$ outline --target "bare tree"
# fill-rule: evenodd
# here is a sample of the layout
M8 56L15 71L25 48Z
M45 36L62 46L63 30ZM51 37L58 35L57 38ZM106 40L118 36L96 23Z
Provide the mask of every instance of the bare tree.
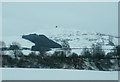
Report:
M4 41L0 41L0 67L2 67L2 55L5 55L5 51L2 49L6 48L6 45Z
M4 41L0 41L0 55L4 55L5 53L3 49L6 48L6 45Z
M71 53L71 49L69 44L67 40L62 40L62 49L66 55L69 55Z
M9 47L10 51L11 49L11 53L15 55L15 58L18 58L16 57L23 54L21 50L21 45L17 42L12 42L10 46Z
M104 50L102 48L102 44L101 46L98 42L98 44L93 44L92 47L92 56L96 58L101 58L102 57L103 58L105 54Z

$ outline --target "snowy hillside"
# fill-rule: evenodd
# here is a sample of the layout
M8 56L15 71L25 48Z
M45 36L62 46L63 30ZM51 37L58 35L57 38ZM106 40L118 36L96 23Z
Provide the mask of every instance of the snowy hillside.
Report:
M114 47L114 46L118 45L118 37L117 37L110 35L104 34L93 32L84 32L77 29L67 29L57 28L52 31L54 32L49 32L45 34L51 39L59 43L60 45L62 41L63 40L67 40L70 46L70 48L91 48L92 44L96 44L99 43L105 51L106 53L110 51L109 49L113 49ZM78 54L80 54L82 50L83 49L72 49L72 52L74 52Z
M52 28L54 29L47 30L43 29L45 30L41 30L38 32L33 32L37 34L42 34L46 36L56 42L60 44L61 44L62 39L63 40L67 40L70 46L70 48L91 48L91 45L94 44L99 43L105 51L106 53L110 51L109 49L113 49L114 46L118 45L118 37L117 37L110 35L104 34L93 32L88 32L82 31L78 29L74 29L62 28ZM9 44L13 41L19 42L20 43L22 47L26 47L31 48L32 45L35 45L29 41L22 39L22 33L21 36L4 37L3 36L3 41L6 41L4 42L8 45L6 46L11 45ZM72 49L72 52L74 52L78 54L80 54L82 50L83 49ZM29 52L31 51L23 51L24 53ZM25 33L28 34L33 34L31 33ZM55 50L54 48L53 52ZM107 49L109 50L106 50Z
M81 70L73 70L63 69L65 70L61 69L36 69L28 68L30 69L24 68L25 69L21 68L2 68L2 79L5 80L118 80L118 72L116 71L97 71Z

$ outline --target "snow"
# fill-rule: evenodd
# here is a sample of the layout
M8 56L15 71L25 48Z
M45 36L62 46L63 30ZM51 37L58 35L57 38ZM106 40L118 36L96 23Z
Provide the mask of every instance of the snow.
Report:
M108 45L109 41L109 35L101 35L100 33L92 32L86 32L82 31L79 29L68 28L64 28L60 27L61 28L51 28L51 30L42 29L38 31L40 32L35 32L33 33L39 34L43 34L47 36L47 37L60 44L61 44L62 39L63 40L66 40L67 39L70 46L70 48L90 48L92 44L99 43L103 46L103 49L113 49L114 46ZM22 35L18 36L13 36L7 37L3 37L3 42L4 40L7 46L14 41L15 41L21 44L22 47L26 47L31 48L31 46L35 45L31 42L27 40L23 39L22 40ZM112 40L115 45L119 44L118 43L118 38L114 37L113 36L113 40ZM81 49L75 49L71 51L74 52L78 54L80 54L82 50L83 49L79 50ZM23 51L25 54L29 54L30 51L25 51L27 50ZM107 53L111 51L109 50L104 51ZM26 34L30 34L32 33L28 33Z
M33 45L35 44L31 42L22 38L22 36L6 36L8 37L2 37L4 38L2 39L5 43L7 47L8 46L13 42L17 42L21 44L19 45L23 47L31 48L32 44Z
M118 72L116 71L98 71L82 70L76 70L68 69L70 70L66 69L41 69L25 68L2 68L2 79L5 80L118 80Z
M33 51L29 50L22 50L22 52L26 55L28 55Z

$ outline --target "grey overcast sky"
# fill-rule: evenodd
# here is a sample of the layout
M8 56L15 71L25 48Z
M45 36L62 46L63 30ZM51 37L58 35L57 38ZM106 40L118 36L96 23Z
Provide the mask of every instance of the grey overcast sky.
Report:
M5 2L2 4L3 14L2 18L3 20L3 36L10 36L19 35L27 33L35 32L41 29L50 30L50 28L54 28L57 24L60 27L78 29L91 32L99 32L118 36L118 11L117 2Z

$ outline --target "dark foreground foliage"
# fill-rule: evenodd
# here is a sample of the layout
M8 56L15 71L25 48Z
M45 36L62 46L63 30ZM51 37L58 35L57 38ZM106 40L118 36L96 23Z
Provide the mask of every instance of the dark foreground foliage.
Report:
M80 69L94 70L109 71L107 70L115 69L114 67L116 66L119 61L118 62L119 58L116 62L116 58L115 58L112 56L110 56L110 53L105 56L106 55L100 56L92 56L92 54L87 52L87 53L81 56L80 54L79 56L75 53L70 54L72 55L66 56L66 54L62 51L55 51L57 52L53 52L55 53L51 55L47 55L46 53L39 54L38 56L35 52L34 54L33 52L28 55L21 55L20 57L20 55L16 57L12 57L8 55L3 55L2 66L5 67L23 68L47 68L64 69L77 69L82 70Z
M27 68L57 68L72 69L84 69L84 64L85 66L84 59L79 56L78 55L73 53L73 54L67 57L65 57L67 56L62 53L64 52L60 53L62 52L55 52L52 56L44 55L37 55L34 53L30 53L28 56L24 55L20 56L16 58L12 58L11 56L7 55L3 55L3 61L2 63L3 67L12 67Z
M38 54L37 54L34 52L32 52L28 55L23 54L20 50L16 49L17 50L13 50L14 54L13 56L4 54L2 56L2 67L6 67L21 68L46 68L63 69L75 69L84 70L82 69L89 70L98 70L103 71L116 70L120 70L120 46L114 47L116 48L112 51L106 54L105 54L104 50L102 50L101 46L95 45L93 45L91 49L84 48L81 54L82 55L79 55L75 53L71 53L70 48L64 49L65 50L56 51L52 54L48 54L44 51L42 51Z

